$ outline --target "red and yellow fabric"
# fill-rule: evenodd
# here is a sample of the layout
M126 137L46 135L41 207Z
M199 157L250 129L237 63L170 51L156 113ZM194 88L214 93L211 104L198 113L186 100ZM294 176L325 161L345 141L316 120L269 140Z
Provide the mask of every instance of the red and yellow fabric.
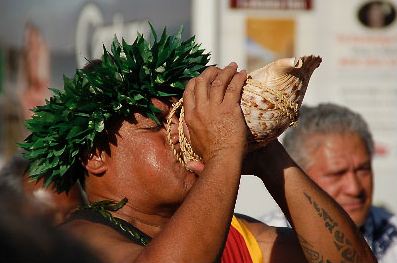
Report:
M263 263L263 258L261 250L255 238L246 225L240 220L237 217L233 216L230 228L221 261L223 263Z

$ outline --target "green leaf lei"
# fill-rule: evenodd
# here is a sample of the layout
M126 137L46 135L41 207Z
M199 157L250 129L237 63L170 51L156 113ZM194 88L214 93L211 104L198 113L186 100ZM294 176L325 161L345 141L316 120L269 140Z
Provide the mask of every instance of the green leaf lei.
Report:
M151 24L152 42L147 41L140 33L132 45L128 44L122 38L122 44L115 38L112 43L110 52L103 46L104 53L100 62L89 68L77 70L73 78L64 77L64 90L53 90L53 95L44 105L35 108L33 117L25 123L31 133L20 146L26 151L24 155L31 163L29 172L32 179L37 180L43 179L46 186L53 184L58 192L68 191L77 180L84 182L85 172L80 163L79 159L83 151L89 151L93 149L96 139L106 131L109 119L114 116L127 117L137 111L158 122L156 115L159 111L151 102L151 98L181 97L187 80L197 76L205 69L209 59L209 54L204 52L196 42L194 36L185 41L181 40L182 27L176 35L167 35L165 28L159 39Z
M133 241L138 244L143 246L147 246L151 241L151 237L150 237L132 225L128 226L122 223L123 220L112 216L111 212L117 211L123 207L128 201L128 198L124 198L118 202L111 200L104 200L89 204L85 206L78 208L78 211L82 211L87 210L95 211L97 213L115 227L119 229L123 232Z

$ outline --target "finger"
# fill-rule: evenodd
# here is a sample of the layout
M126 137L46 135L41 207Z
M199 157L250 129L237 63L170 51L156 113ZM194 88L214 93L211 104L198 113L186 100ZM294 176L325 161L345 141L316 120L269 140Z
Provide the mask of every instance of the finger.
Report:
M211 84L211 88L209 92L209 94L211 101L213 101L217 103L221 103L222 102L224 97L225 91L229 83L232 79L237 69L237 64L234 62L232 62L222 70Z
M190 80L186 86L185 90L183 94L183 103L185 114L186 115L192 114L191 113L195 106L195 96L194 91L196 79L194 78Z
M219 69L215 67L209 67L201 73L196 79L196 84L194 89L195 97L197 105L203 105L208 101L209 97L209 91L211 82L215 79L219 71Z
M200 75L207 79L211 82L215 79L217 75L220 71L220 69L218 67L214 66L209 66L211 67L207 67Z
M198 174L204 170L205 166L202 162L198 161L190 161L186 163L186 168L194 172L194 173L198 173Z
M224 97L223 102L228 103L232 103L232 104L236 103L240 103L242 90L244 85L247 78L247 74L245 70L243 70L238 73L234 75L232 79L226 89Z

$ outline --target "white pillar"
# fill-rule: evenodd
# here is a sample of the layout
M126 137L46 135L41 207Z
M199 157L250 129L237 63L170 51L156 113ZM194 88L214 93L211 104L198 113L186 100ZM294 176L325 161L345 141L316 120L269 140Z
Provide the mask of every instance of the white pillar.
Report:
M192 33L196 35L196 39L198 43L202 43L202 47L206 49L206 51L211 53L211 57L210 64L217 64L219 61L218 55L219 41L218 35L219 25L219 0L192 0Z

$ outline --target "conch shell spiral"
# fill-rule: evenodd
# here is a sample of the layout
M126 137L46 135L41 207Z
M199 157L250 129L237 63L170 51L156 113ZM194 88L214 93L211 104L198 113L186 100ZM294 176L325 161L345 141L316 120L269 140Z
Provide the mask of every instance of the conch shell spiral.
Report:
M322 60L319 56L310 55L297 58L285 58L277 60L248 74L248 77L243 89L241 101L241 107L248 127L250 131L249 140L250 145L257 147L266 144L280 135L286 129L295 123L298 117L298 112L301 105L311 76L313 72L320 64ZM195 161L200 160L199 155L195 154L189 142L184 133L184 113L182 103L182 99L174 105L168 117L166 126L170 145L177 159L183 164L193 160ZM176 150L171 140L171 120L173 116L180 107L179 124L178 129L179 135L180 151Z

